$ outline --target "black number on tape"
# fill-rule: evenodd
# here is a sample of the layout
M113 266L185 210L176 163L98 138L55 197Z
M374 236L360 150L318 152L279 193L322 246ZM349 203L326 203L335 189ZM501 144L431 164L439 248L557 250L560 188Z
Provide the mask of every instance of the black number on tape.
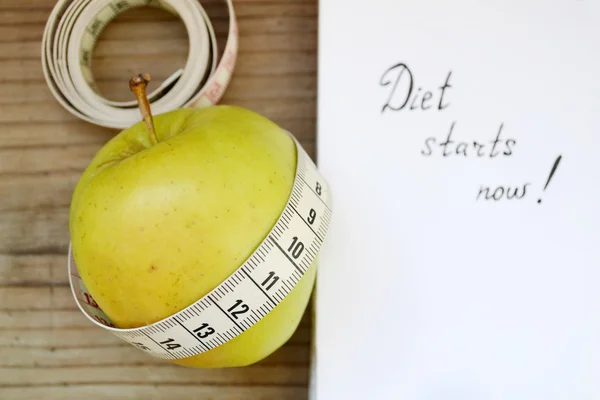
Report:
M291 244L288 249L288 250L295 259L298 259L302 253L304 249L304 245L300 240L299 242L298 237L294 236Z
M93 36L97 36L101 27L102 27L103 23L103 21L97 18L96 18L92 24L90 28L90 32Z
M268 276L261 284L263 287L268 284L268 285L266 288L266 290L268 290L279 280L279 276L275 276L275 272L274 271L270 271L272 272L269 272ZM267 283L272 282L269 284Z
M318 182L316 183L316 187L315 189L316 193L320 196L322 193L322 188L320 183Z
M243 303L243 301L238 299L233 306L226 310L232 314L230 315L236 319L238 319L237 315L245 313L249 311L249 306ZM233 311L240 306L241 306L241 309L237 311Z
M197 328L192 331L200 338L205 338L215 333L215 330L211 327L210 327L208 323L203 323ZM204 332L201 331L205 330L204 331Z
M119 11L120 10L130 7L128 6L130 6L129 2L125 0L120 0L122 1L118 1L115 5Z
M150 348L149 348L143 344L138 342L134 342L130 344L132 344L138 348L145 351L150 351Z
M167 349L169 350L173 350L177 348L181 347L181 345L176 343L174 343L174 339L170 338L166 340L159 343L165 345L166 345Z
M310 213L309 211L309 215L307 219L307 220L311 225L315 222L316 216L317 215L315 210L311 208Z
M91 64L91 60L90 62L91 57L90 52L87 50L83 50L81 54L81 60L80 58L81 65L86 67L90 67Z

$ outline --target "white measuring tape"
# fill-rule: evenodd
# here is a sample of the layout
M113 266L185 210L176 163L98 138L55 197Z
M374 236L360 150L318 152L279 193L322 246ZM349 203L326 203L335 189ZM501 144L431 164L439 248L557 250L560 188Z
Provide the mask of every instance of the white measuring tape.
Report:
M296 173L293 188L287 203L277 222L254 253L232 274L223 282L209 293L187 308L163 320L148 326L130 329L118 329L96 303L80 278L72 252L69 247L69 272L71 287L79 307L90 320L135 346L157 357L169 359L190 357L212 349L232 339L251 327L265 316L291 292L318 254L328 231L331 215L331 199L329 186L303 148L296 142L298 152Z
M140 116L136 100L124 102L111 101L103 97L94 82L91 66L92 55L98 36L106 25L117 16L133 7L154 6L178 15L184 23L188 33L190 47L186 65L165 80L159 88L147 96L154 114L159 114L183 107L202 107L216 104L221 98L231 79L238 51L238 32L236 18L231 0L225 0L229 11L229 27L227 41L221 59L217 63L218 51L214 29L205 11L197 0L59 0L50 14L42 40L42 66L47 83L55 98L70 112L80 118L97 125L114 128L126 128L139 121Z
M329 186L299 142L290 134L295 143L297 151L296 173L292 190L285 207L278 220L261 244L238 269L213 290L185 309L151 325L129 329L119 329L95 301L79 275L72 250L69 245L68 265L70 284L77 305L89 320L138 348L156 357L166 359L186 358L214 349L239 335L257 323L278 305L296 286L318 254L328 231L332 213ZM45 30L42 49L44 73L54 96L71 113L94 124L116 128L126 128L140 121L140 115L137 102L114 102L104 99L94 85L90 67L91 55L98 35L107 23L121 13L133 7L150 5L166 9L177 14L183 19L189 33L190 53L186 66L164 82L159 89L148 96L153 113L157 114L183 107L204 107L218 103L231 79L238 48L237 26L231 0L225 0L230 11L230 23L227 44L220 62L215 61L217 52L214 31L203 9L196 0L60 0L53 10Z

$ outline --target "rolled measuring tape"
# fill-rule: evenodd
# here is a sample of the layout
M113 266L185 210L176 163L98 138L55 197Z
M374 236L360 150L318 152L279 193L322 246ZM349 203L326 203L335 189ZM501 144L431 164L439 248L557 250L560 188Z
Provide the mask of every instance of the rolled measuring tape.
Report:
M148 98L154 114L158 114L184 107L202 107L217 104L231 80L238 52L238 29L234 10L231 0L225 0L229 13L229 25L227 41L220 61L215 32L208 16L198 0L58 0L50 15L42 39L42 67L46 81L53 95L64 108L79 118L100 126L123 129L139 121L139 111L135 100L122 102L111 101L102 96L94 80L92 72L92 55L97 40L104 27L117 16L134 7L148 6L157 7L179 16L185 25L190 45L186 64L167 79L153 92L148 94Z
M188 307L158 322L138 328L124 329L118 328L95 301L80 276L69 244L68 267L70 286L77 306L90 321L150 355L164 359L186 358L208 351L226 343L255 325L270 312L293 290L317 256L328 232L332 214L332 202L329 185L298 141L288 132L297 148L297 164L293 186L286 205L276 223L256 250L222 283ZM238 49L237 25L231 0L226 0L230 16L227 42L221 59L218 63L214 30L199 2L192 0L59 0L52 12L44 33L42 51L42 63L47 82L56 99L69 111L80 118L94 124L114 128L126 128L140 121L138 102L112 102L102 97L93 82L90 59L97 38L104 26L121 13L133 7L156 6L176 14L183 19L189 34L190 50L186 66L167 79L156 91L148 95L152 111L156 114L184 107L204 107L217 104L231 80Z

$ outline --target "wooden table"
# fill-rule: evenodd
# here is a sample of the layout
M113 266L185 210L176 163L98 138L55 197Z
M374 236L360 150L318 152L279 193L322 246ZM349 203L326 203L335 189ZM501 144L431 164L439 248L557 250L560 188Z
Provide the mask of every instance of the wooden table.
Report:
M72 192L80 174L95 153L116 131L95 126L77 119L63 109L51 95L43 78L40 60L40 46L43 29L55 0L1 0L0 6L0 400L23 399L245 399L304 399L308 397L310 321L307 316L291 340L276 353L256 365L240 369L196 370L174 366L146 355L89 323L75 307L67 281L68 209ZM222 102L248 107L272 119L296 134L314 158L315 115L317 0L235 0L241 39L239 61L232 84ZM127 12L109 25L102 35L93 59L95 76L100 87L110 99L132 99L126 83L133 74L148 70L159 82L183 64L187 51L186 30L178 19L161 11L141 9ZM206 6L221 37L227 28L226 10L218 2L206 0Z

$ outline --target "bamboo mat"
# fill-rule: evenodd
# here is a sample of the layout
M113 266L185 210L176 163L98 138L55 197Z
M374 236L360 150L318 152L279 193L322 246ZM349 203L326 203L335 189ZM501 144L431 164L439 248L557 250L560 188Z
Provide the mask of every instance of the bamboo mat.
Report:
M1 0L0 8L0 399L57 399L245 399L304 399L308 398L310 323L307 313L296 333L284 347L258 364L240 369L203 370L185 369L148 356L89 323L76 308L69 289L65 265L68 242L68 209L72 192L79 176L94 154L116 131L90 125L75 118L62 108L51 95L43 78L40 60L40 43L46 20L54 4L54 0ZM244 106L263 114L296 134L310 154L314 157L316 81L317 0L234 0L239 21L240 55L233 81L222 103ZM184 63L187 52L186 30L179 20L161 11L144 9L123 15L109 25L102 35L93 59L95 77L102 91L111 99L132 99L126 82L133 75L147 70L158 83ZM221 37L228 27L226 10L219 1L207 0L205 4Z

